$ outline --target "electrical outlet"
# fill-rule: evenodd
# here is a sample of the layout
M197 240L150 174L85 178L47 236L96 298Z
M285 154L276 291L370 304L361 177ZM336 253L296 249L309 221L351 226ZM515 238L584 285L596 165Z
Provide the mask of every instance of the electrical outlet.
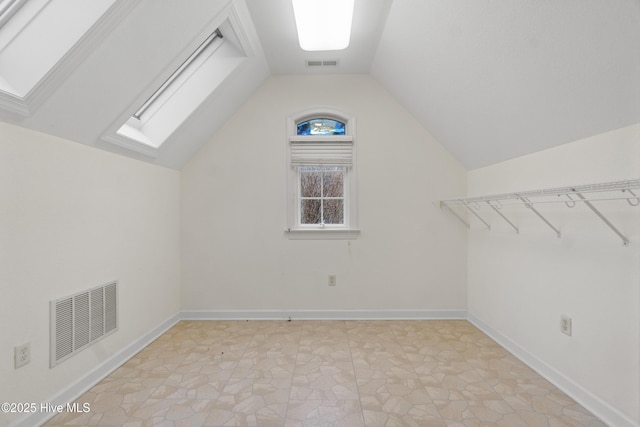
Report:
M336 286L336 276L334 275L329 275L328 278L328 285L331 286Z
M565 335L571 336L572 334L572 318L565 315L561 315L560 329L562 333L567 334Z
M31 360L31 353L30 342L25 344L21 345L14 348L14 368L18 368L29 363Z

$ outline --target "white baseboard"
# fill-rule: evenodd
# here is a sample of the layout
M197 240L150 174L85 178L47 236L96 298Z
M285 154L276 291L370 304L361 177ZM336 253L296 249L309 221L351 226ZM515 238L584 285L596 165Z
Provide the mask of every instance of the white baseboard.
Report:
M182 319L189 320L289 320L407 320L466 319L466 310L460 310L205 310L199 311L182 311Z
M53 406L62 405L66 406L67 403L71 403L127 361L174 325L181 320L180 312L172 316L113 356L60 392L46 401L51 403ZM11 426L20 427L30 427L42 425L56 414L55 412L35 412L24 418L18 420Z
M467 313L467 319L473 324L507 350L539 374L561 390L608 425L614 427L638 427L640 426L627 416L600 399L562 374L510 339L494 329L482 320L471 313Z

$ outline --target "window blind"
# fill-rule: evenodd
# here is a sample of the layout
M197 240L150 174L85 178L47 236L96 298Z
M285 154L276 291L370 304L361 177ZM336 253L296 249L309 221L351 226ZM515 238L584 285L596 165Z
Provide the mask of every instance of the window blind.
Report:
M351 140L343 141L327 141L323 142L313 141L290 141L290 158L292 166L309 165L351 166L353 161L353 144Z

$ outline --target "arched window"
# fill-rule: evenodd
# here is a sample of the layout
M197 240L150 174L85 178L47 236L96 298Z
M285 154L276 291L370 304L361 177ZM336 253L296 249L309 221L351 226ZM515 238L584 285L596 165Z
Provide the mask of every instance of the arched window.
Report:
M296 130L297 128L297 135L345 135L345 123L338 120L326 118L313 118L297 123Z
M289 188L289 209L288 230L291 238L355 238L357 234L356 222L355 189L354 134L355 120L341 113L330 110L315 110L289 118L288 164Z

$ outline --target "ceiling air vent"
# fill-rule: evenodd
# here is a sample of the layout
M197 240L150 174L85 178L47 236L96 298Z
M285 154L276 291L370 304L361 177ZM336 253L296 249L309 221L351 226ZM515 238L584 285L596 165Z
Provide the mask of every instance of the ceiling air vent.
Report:
M307 67L334 67L338 65L340 61L336 60L305 60Z

